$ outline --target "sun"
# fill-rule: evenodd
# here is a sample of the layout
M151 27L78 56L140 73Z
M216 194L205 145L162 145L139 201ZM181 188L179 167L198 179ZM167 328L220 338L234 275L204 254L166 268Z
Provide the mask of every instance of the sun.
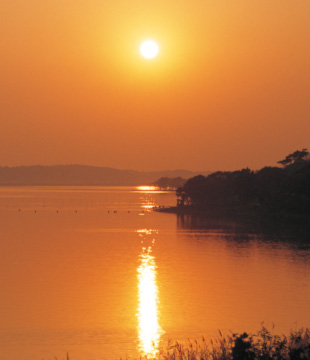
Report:
M140 52L143 57L147 59L151 59L157 56L159 51L159 49L158 45L155 41L151 40L147 40L142 43L140 47Z

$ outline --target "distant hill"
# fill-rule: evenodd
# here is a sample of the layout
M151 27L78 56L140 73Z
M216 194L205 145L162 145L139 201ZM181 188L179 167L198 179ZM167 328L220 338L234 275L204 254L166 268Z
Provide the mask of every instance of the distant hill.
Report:
M68 185L119 186L134 186L151 184L158 179L164 177L173 178L180 177L187 179L200 174L208 176L209 172L194 172L186 170L154 171L150 172L146 172L131 170L120 170L111 168L80 165L69 165L41 166L37 166L0 167L0 186L20 186L35 185L39 186L44 185Z

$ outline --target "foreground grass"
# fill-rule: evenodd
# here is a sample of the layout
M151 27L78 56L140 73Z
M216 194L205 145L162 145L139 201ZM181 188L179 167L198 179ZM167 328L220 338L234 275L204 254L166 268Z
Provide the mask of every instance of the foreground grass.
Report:
M168 345L165 349L161 349L156 357L152 358L145 356L139 359L158 360L281 360L297 360L301 359L305 360L310 359L310 329L301 329L296 331L292 331L288 336L282 335L281 336L272 334L267 328L263 327L257 334L232 334L228 336L223 336L219 330L219 337L208 341L203 337L198 340L191 340L185 345L178 342L169 341Z
M264 326L255 334L242 333L244 334L231 333L231 335L223 336L220 330L218 337L208 340L202 336L201 339L188 340L187 345L176 341L168 341L168 345L164 348L159 350L155 357L145 356L140 356L140 360L310 360L310 328L293 331L287 336L283 335L275 335ZM68 353L65 360L71 360ZM131 358L126 357L126 360L130 360Z

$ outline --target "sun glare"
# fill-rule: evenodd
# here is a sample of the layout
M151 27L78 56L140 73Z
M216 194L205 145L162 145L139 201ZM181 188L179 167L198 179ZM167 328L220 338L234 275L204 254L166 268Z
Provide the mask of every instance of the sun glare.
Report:
M152 357L155 357L158 351L158 347L163 331L159 323L159 293L157 283L157 269L156 260L152 253L155 242L155 235L158 231L154 229L140 229L136 231L144 244L151 241L150 246L143 247L140 256L140 264L137 270L138 282L138 298L139 302L137 315L139 323L138 329L139 337L139 345L138 347L141 354Z
M136 187L137 190L142 191L150 191L154 190L152 191L159 189L155 186L152 186L146 185L144 186L140 186Z
M141 54L144 58L151 59L157 56L159 51L159 48L157 43L151 40L146 40L148 41L145 41L141 44L140 49Z
M140 265L138 269L139 289L139 306L138 310L139 328L139 336L140 340L139 349L144 355L155 357L157 352L159 342L162 330L158 322L158 291L156 277L156 268L155 259L151 254L151 246L148 249L144 248L143 252L140 256Z

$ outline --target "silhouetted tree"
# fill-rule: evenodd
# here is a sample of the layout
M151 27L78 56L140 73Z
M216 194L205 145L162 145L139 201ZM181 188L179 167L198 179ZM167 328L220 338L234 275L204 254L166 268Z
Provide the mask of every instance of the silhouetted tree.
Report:
M258 171L254 172L247 168L238 171L230 172L215 172L206 177L201 175L189 179L183 186L178 189L177 194L185 203L199 211L204 211L220 213L246 213L250 212L268 214L291 214L310 215L310 166L309 153L306 148L301 151L296 151L288 156L283 160L279 161L283 166L283 168L273 167L266 167Z
M176 189L184 185L186 181L186 180L181 177L172 178L166 177L161 177L161 178L155 181L154 184L154 185L164 189L168 188L172 188Z
M290 154L284 159L277 162L278 163L285 167L299 161L304 161L308 159L309 155L309 153L307 149L305 148L300 151L298 150L291 154Z

